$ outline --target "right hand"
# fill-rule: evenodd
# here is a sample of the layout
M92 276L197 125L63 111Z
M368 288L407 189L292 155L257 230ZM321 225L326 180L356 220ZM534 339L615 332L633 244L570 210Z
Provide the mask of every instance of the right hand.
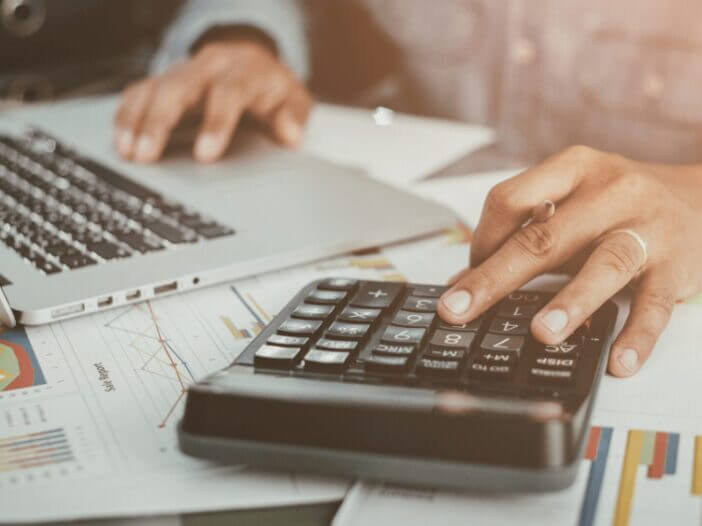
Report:
M123 158L140 162L155 162L161 157L171 133L186 112L200 103L204 102L204 117L195 142L193 155L199 162L213 162L223 155L243 114L247 113L268 126L274 138L281 144L293 146L301 140L303 128L312 103L311 97L305 87L268 47L259 42L238 39L229 41L216 41L203 45L192 58L161 75L147 78L126 88L114 121L115 147Z

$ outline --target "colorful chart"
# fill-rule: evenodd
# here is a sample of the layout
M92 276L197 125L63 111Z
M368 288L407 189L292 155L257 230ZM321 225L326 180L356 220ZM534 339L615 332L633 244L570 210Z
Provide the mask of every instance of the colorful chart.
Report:
M238 327L230 317L222 315L220 319L234 338L236 340L241 340L251 338L259 334L272 318L261 306L251 294L242 294L233 284L230 288L240 303L251 315L255 321L249 328Z
M621 475L613 526L628 526L633 502L638 467L642 465L648 466L647 479L660 479L667 475L674 475L676 471L679 441L680 437L678 433L671 433L652 431L630 430L628 433L626 450Z
M588 476L584 498L582 504L578 522L578 526L592 526L594 522L604 477L613 430L611 427L592 427L585 450L584 457L592 462Z
M46 380L24 328L17 328L0 333L0 392L36 386L45 384Z
M23 435L0 439L0 473L15 470L40 467L74 460L74 456L67 438L63 429L57 428L51 430L31 433Z

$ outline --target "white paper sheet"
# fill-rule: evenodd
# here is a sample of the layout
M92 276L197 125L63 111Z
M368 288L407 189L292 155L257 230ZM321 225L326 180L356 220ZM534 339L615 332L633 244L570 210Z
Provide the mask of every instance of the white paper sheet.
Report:
M302 150L306 152L337 163L363 168L372 176L386 183L404 187L410 182L426 176L494 140L495 134L492 129L458 122L392 113L387 110L370 111L317 103L311 114L306 129Z

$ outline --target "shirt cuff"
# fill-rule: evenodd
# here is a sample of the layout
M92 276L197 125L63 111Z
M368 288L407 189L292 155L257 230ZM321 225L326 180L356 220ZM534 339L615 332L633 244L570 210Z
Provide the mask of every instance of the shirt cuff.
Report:
M252 26L266 34L275 43L281 60L303 81L307 79L309 70L307 43L305 33L303 16L293 1L267 0L218 2L210 0L190 0L183 7L165 35L161 45L151 62L150 71L155 74L162 73L175 63L186 60L190 55L190 50L197 40L209 30L216 27L241 25Z

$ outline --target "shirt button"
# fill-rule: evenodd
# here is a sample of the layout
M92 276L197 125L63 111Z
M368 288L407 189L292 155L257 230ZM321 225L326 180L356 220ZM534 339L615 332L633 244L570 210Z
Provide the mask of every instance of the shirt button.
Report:
M660 75L653 73L649 73L644 77L642 87L643 93L647 98L652 99L656 99L660 97L663 91L664 84L662 79Z
M536 49L534 43L527 39L522 38L518 40L512 45L511 52L511 57L514 62L521 65L528 65L533 63L536 57Z

